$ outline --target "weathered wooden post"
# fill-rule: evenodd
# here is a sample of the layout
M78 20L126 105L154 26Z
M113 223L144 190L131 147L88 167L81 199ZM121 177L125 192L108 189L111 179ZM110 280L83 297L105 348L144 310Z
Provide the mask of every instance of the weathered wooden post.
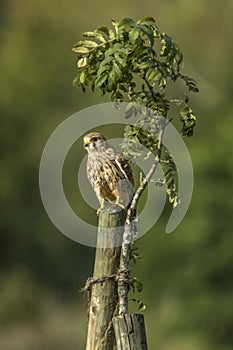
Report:
M116 277L118 272L122 238L126 214L124 210L119 211L119 207L113 205L105 208L100 212L99 221L97 244L93 277L87 281L86 289L89 289L90 293L89 312L88 329L86 345L86 350L112 350L115 342L112 321L117 306L118 300Z
M90 293L90 299L88 307L88 329L86 345L86 350L112 350L116 341L117 350L147 350L146 334L143 314L127 314L123 313L119 314L119 283L128 296L128 277L129 279L128 260L129 256L127 254L127 268L123 266L120 260L125 247L125 243L122 245L126 229L125 223L126 219L126 212L113 205L109 205L102 210L99 219L97 244L94 268L93 277L88 279L85 289ZM128 298L126 298L126 311L128 311ZM130 236L134 232L129 232Z

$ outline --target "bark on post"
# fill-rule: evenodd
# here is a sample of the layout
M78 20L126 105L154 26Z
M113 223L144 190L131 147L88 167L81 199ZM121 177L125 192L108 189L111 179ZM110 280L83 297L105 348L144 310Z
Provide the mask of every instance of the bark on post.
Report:
M119 211L119 207L114 206L110 206L101 211L99 219L98 235L94 269L93 278L89 281L91 293L89 309L88 331L87 335L86 350L112 350L114 345L114 335L112 321L116 308L118 300L116 277L119 265L120 252L125 219L126 215L125 211Z

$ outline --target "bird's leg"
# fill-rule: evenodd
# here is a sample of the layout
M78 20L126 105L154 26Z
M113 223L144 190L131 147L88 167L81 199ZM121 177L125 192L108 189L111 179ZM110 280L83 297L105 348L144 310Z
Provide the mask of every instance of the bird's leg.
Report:
M100 204L101 204L97 211L97 215L100 215L101 210L104 208L104 202L105 202L104 198L101 198Z

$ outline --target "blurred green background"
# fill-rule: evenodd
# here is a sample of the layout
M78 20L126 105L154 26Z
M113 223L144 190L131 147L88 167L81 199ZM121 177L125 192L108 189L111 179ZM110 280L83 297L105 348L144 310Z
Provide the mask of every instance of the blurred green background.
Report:
M41 202L38 183L38 171L41 154L48 138L55 128L68 116L85 107L104 101L91 93L84 94L71 84L76 71L75 64L76 57L71 51L72 45L80 38L83 31L110 24L109 20L130 17L154 16L160 28L173 37L184 53L185 64L184 71L197 79L201 94L193 96L192 105L199 118L195 136L185 141L192 157L195 174L195 184L192 202L187 214L181 225L170 236L163 233L170 211L165 211L164 215L150 232L138 241L143 259L133 268L133 272L144 284L144 290L140 297L148 305L145 314L149 348L163 350L229 350L233 348L233 286L232 183L233 168L231 143L233 123L232 90L233 86L232 65L233 50L232 39L232 24L233 2L229 0L224 1L182 0L107 1L41 0L0 0L0 61L1 73L0 96L1 122L0 134L1 156L0 187L1 218L0 231L0 350L71 350L84 348L87 322L84 297L79 291L87 277L91 275L94 258L94 249L79 245L62 235L49 220ZM64 178L66 190L73 203L78 203L78 191L74 189L78 162L83 155L80 139L74 147L73 156L67 159ZM107 137L114 131L108 129ZM87 209L79 209L81 214Z

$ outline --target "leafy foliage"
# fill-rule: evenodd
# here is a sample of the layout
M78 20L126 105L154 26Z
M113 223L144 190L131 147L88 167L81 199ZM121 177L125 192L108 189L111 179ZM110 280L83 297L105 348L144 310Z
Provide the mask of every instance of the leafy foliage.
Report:
M182 124L181 132L183 136L192 136L196 122L196 118L189 104L188 92L199 92L194 80L181 72L183 63L183 55L179 47L167 34L160 31L152 17L146 17L135 21L128 17L118 22L112 21L113 28L101 27L93 31L88 31L83 34L88 40L77 41L72 50L77 54L77 63L78 73L73 82L84 90L89 85L93 91L99 90L102 95L110 92L112 101L118 102L129 101L124 116L129 119L140 115L139 119L125 128L125 141L122 145L125 156L134 158L141 155L143 148L148 150L148 155L152 152L156 152L158 145L158 134L163 126L158 118L158 115L166 118L173 102L180 106L180 120ZM176 171L171 155L166 152L166 157L160 160L166 168L165 176L167 193L171 203L176 206L178 202L177 196ZM166 91L169 82L175 82L179 80L183 81L186 91L180 99L168 99Z
M129 282L129 287L133 294L136 293L141 293L143 290L143 283L136 278L137 277L132 277ZM138 308L139 311L142 312L146 310L146 306L142 301L142 300L138 298L132 297L130 300L137 304Z
M172 203L173 207L176 207L179 202L179 198L177 196L177 169L172 157L170 153L169 153L166 149L164 158L161 162L162 167L164 171L164 174L166 186L166 190L168 197L170 203Z
M131 246L130 257L130 261L131 259L134 263L138 262L136 261L142 258L141 257L139 250L139 247L134 245L134 242Z
M126 18L118 22L112 21L114 30L106 27L101 27L92 32L89 31L82 34L90 40L78 41L73 48L78 57L77 63L78 73L74 80L74 84L80 86L85 91L86 86L90 85L94 92L97 88L103 94L110 93L113 101L120 102L128 100L132 102L126 116L129 117L134 114L134 103L145 106L166 116L169 110L172 101L165 98L165 90L169 80L174 82L178 79L183 81L188 91L198 92L198 89L193 79L181 73L183 59L183 55L177 44L173 42L172 38L159 30L153 17L145 17L138 20L137 22L130 18ZM193 123L190 123L190 109L187 104L188 100L185 95L179 102L183 105L180 111L184 134L189 136L193 133L196 117L192 114Z

